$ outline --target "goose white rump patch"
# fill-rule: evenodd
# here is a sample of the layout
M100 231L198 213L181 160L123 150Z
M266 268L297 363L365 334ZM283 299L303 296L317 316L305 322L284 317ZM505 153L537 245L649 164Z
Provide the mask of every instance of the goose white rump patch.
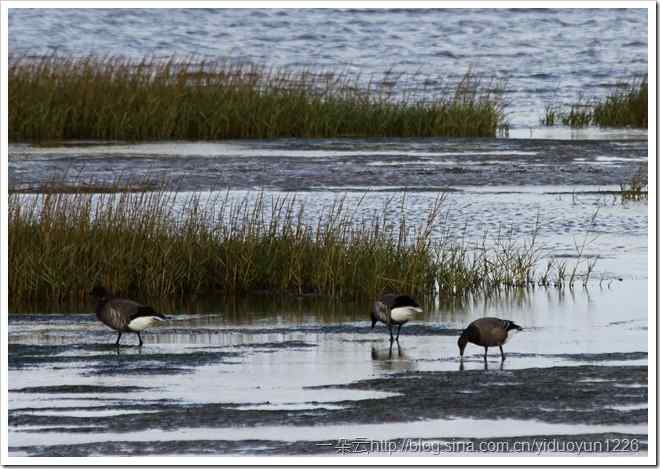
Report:
M406 306L404 307L399 307L391 309L391 317L394 322L405 322L414 318L416 314L421 313L422 309L418 307Z
M137 331L141 331L149 327L157 322L162 321L162 319L156 316L145 316L139 317L134 319L129 322L128 326L130 330Z

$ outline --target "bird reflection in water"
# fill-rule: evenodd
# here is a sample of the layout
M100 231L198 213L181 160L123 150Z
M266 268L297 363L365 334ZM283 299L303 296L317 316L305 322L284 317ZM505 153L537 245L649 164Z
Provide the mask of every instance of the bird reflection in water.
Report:
M463 371L465 370L464 361L462 357L461 357L459 361L459 371ZM483 363L484 367L484 371L488 371L489 369L487 360L484 360ZM500 361L499 370L503 370L504 365L504 361Z
M371 357L373 361L377 362L379 367L390 370L402 371L406 371L414 368L414 360L411 360L398 343L393 342L387 347L378 348L375 346L371 346Z

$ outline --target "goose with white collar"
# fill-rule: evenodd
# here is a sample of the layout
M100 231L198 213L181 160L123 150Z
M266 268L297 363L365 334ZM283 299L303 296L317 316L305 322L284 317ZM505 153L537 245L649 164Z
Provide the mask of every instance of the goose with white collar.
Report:
M167 319L164 315L155 311L152 307L127 299L115 297L110 290L102 286L95 286L90 293L91 296L96 298L96 315L97 319L112 329L118 332L118 336L115 345L118 346L123 332L131 332L137 334L139 341L139 346L143 345L140 332L158 322Z
M390 334L390 342L398 341L401 328L404 324L422 312L420 305L411 297L407 295L390 294L386 294L374 302L373 308L371 314L372 324L372 328L380 321L388 326ZM393 333L393 326L398 326L395 340Z

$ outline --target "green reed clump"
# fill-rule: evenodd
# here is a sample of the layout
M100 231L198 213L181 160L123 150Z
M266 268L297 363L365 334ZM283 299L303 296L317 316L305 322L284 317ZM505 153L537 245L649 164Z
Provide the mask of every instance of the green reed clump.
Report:
M569 126L575 128L585 127L590 125L592 121L592 111L590 105L582 104L575 104L570 107L569 112L561 114L561 121L563 125Z
M598 103L594 106L592 119L595 124L600 126L615 127L628 127L644 128L648 127L648 83L646 79L625 83L621 85L603 101Z
M540 121L541 125L546 126L553 126L559 121L560 117L560 112L559 108L555 105L546 105L544 111L544 115Z
M541 124L545 126L553 126L558 122L574 128L579 128L594 125L602 127L625 127L644 128L648 127L648 83L646 78L622 83L603 100L595 100L591 102L584 102L581 97L577 103L570 105L568 112L556 104L546 105L544 115L541 119Z
M9 138L13 141L43 141L69 139L140 140L173 139L228 139L290 137L447 136L495 136L504 119L501 99L502 85L492 89L485 86L469 71L451 92L428 99L428 93L404 90L396 96L392 91L398 80L389 76L368 80L346 73L299 71L189 59L149 60L137 61L115 57L64 58L56 56L44 57L37 60L13 56L9 62Z
M305 206L292 197L277 197L269 200L261 194L254 200L235 200L215 195L205 201L200 193L182 202L179 195L160 191L145 193L118 192L94 195L85 193L74 194L50 193L31 196L12 194L9 198L9 289L12 308L33 303L51 304L78 304L88 301L87 292L94 283L100 282L118 291L138 298L169 299L184 302L202 296L231 297L258 293L279 294L319 294L340 299L368 298L383 290L400 290L422 295L432 290L434 267L428 226L410 230L404 222L398 230L384 214L369 220L357 220L340 198L320 214L315 225L304 222ZM427 221L430 227L439 208L439 202Z
M189 304L201 298L231 298L256 296L321 296L338 300L362 302L386 291L406 292L422 298L457 296L479 291L486 293L509 288L571 285L578 276L588 281L592 264L586 277L565 263L550 265L541 277L535 272L542 255L536 239L538 221L531 237L523 240L511 230L498 232L494 237L485 236L478 245L470 245L454 230L447 228L438 236L438 227L449 226L441 219L444 197L437 198L421 223L411 226L405 216L405 195L399 208L387 206L359 219L356 215L359 204L350 210L342 196L312 217L302 202L291 196L267 197L260 193L253 198L234 199L226 195L199 193L185 197L173 191L132 192L119 189L98 194L72 193L10 194L8 216L9 250L9 299L12 310L25 310L40 304L55 308L89 304L88 292L95 283L102 283L122 294L162 304Z

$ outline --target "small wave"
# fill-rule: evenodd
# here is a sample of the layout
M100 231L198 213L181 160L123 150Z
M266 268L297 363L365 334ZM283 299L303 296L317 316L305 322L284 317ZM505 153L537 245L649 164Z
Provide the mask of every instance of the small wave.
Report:
M601 162L635 162L633 161L644 162L649 160L645 157L628 157L608 156L597 156L594 160Z
M445 57L454 59L458 59L460 57L455 54L449 51L445 50L441 50L433 53L432 55L436 57Z

